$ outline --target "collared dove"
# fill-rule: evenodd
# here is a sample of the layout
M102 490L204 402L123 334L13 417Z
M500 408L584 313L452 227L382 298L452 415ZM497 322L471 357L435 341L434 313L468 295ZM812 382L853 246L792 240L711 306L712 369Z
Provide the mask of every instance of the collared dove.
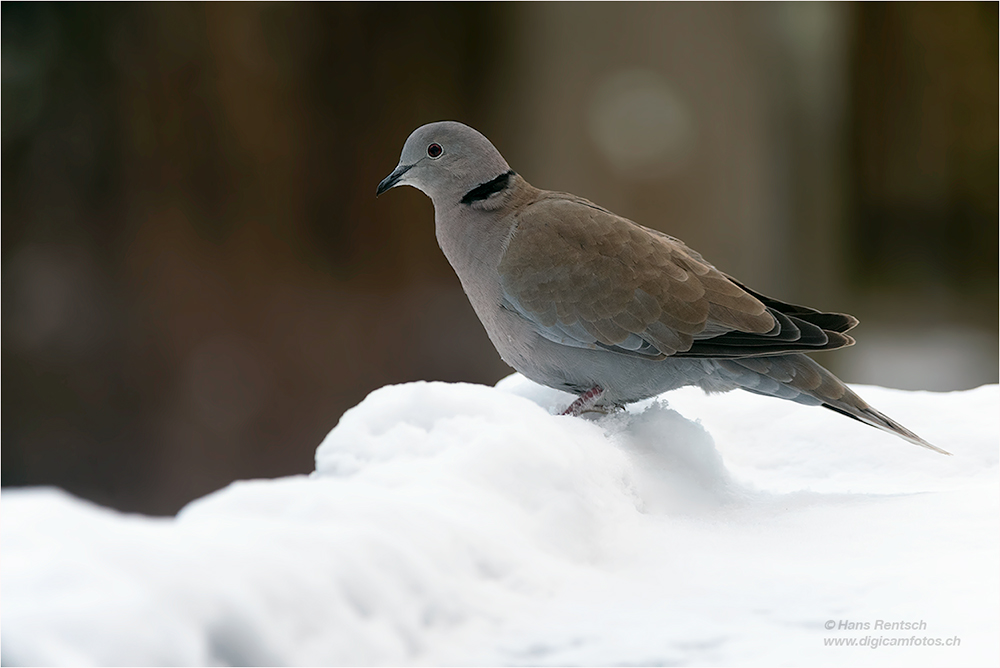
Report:
M411 185L431 198L435 212L436 237L491 340L505 362L533 381L579 395L565 412L576 416L587 410L613 408L692 384L714 393L737 389L827 408L927 448L949 455L867 404L834 375L802 353L851 346L855 341L845 333L857 324L855 317L785 303L759 294L717 269L679 240L626 219L575 195L537 189L516 174L486 137L464 124L444 120L418 127L405 142L398 166L377 186L378 195L398 185Z

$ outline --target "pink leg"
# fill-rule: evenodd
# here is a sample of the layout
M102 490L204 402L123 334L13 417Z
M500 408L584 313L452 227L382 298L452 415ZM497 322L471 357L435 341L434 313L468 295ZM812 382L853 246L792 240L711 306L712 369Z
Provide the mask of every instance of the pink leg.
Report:
M595 405L602 395L604 391L600 386L595 386L577 398L561 415L566 415L577 416L589 410Z

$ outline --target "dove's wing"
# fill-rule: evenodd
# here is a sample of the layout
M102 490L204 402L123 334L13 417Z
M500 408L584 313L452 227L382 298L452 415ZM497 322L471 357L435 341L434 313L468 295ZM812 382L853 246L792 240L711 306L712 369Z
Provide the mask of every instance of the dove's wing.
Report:
M545 193L517 211L513 234L498 267L505 307L523 316L547 339L572 347L597 348L655 359L670 356L735 358L837 348L854 343L844 332L857 323L853 318L786 304L752 292L723 274L678 240L628 221L583 199L559 193Z

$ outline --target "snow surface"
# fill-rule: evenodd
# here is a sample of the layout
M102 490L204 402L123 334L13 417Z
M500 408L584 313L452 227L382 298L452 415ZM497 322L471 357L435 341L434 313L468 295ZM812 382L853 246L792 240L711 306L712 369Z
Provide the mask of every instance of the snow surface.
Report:
M583 419L555 415L571 398L514 375L494 387L418 382L381 388L345 414L317 451L313 475L237 482L190 504L174 518L150 518L107 510L53 489L5 490L2 495L2 661L4 665L329 664L765 665L968 666L1000 664L1000 496L998 470L1000 387L940 394L857 387L871 403L955 456L942 456L824 410L737 392L711 397L686 389L630 407L629 412ZM870 646L873 638L959 638L959 646ZM916 630L882 630L878 621L917 623ZM823 639L853 639L863 646L828 646Z

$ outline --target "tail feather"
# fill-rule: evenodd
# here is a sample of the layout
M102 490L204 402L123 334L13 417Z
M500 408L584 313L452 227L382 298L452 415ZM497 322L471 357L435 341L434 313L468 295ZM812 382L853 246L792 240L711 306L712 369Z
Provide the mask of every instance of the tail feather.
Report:
M864 408L857 408L858 414L824 402L823 407L900 437L909 442L945 455L953 454L928 442L899 423L864 403Z
M802 353L776 356L717 361L722 371L728 371L732 379L749 391L788 399L814 405L819 404L831 410L897 436L909 442L945 455L950 453L926 441L894 420L873 408L829 371Z

